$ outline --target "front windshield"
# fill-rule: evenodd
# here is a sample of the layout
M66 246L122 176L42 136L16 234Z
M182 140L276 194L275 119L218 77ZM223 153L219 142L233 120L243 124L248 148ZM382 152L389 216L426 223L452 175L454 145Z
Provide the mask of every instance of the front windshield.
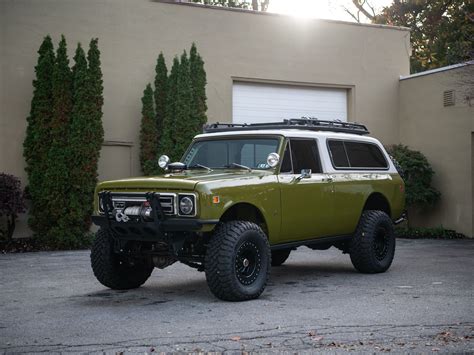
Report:
M220 138L222 139L202 140L194 142L185 156L182 162L189 167L197 166L201 165L212 169L219 168L228 168L235 167L235 163L253 169L269 169L270 167L267 163L267 157L269 153L277 152L279 141L277 138Z

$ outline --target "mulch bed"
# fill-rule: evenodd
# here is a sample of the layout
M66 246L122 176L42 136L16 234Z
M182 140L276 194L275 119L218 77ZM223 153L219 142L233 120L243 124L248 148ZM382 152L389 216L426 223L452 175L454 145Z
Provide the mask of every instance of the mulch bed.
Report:
M0 240L0 253L4 254L9 253L23 253L28 252L51 251L59 250L60 249L52 248L41 243L38 239L34 238L20 238L11 240L8 241ZM83 248L79 248L75 250L89 249L86 247Z

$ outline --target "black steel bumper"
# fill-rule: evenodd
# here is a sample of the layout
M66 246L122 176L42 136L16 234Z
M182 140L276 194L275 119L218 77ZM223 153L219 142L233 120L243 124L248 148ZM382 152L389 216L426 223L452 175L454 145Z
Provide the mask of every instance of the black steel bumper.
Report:
M91 217L94 224L103 228L109 228L120 238L147 240L158 240L165 236L166 233L179 232L193 232L198 231L205 225L216 225L220 220L205 220L195 219L173 218L169 218L165 220L159 220L158 222L152 221L147 222L143 221L136 222L132 221L128 222L118 222L105 216L99 216L95 215Z

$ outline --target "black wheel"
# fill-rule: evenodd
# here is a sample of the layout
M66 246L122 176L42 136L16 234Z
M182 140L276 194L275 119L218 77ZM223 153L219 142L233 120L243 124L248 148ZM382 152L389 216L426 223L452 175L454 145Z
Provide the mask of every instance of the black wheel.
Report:
M282 249L280 250L276 250L271 252L271 265L274 266L281 266L288 258L291 252L291 249Z
M119 255L115 254L113 250L113 238L111 232L107 230L101 229L97 232L91 251L91 265L95 276L100 283L109 288L118 290L131 289L140 287L149 277L153 270L153 266L148 265L142 261L134 261L133 263L129 260L122 260Z
M350 256L352 263L357 270L363 273L378 273L385 272L390 266L393 260L395 251L395 236L392 222L389 216L381 211L369 210L363 212L357 230L352 239L350 245Z
M269 244L266 235L259 226L251 222L239 221L230 221L217 226L208 245L205 260L205 272L208 285L212 293L219 299L230 301L243 301L258 298L265 288L270 271L271 257Z

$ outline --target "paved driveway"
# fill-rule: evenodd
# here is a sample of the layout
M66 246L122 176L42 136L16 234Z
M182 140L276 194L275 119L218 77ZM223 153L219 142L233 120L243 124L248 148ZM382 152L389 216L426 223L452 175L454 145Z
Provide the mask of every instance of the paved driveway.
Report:
M272 270L270 283L260 299L242 303L229 303L216 300L207 289L204 275L179 263L164 270L155 270L143 288L130 291L112 291L101 286L91 274L88 251L32 253L0 256L0 352L121 351L153 351L294 350L315 349L335 351L353 350L390 351L474 351L474 241L421 241L399 240L394 264L386 274L364 275L355 272L348 257L337 250L317 251L301 248L294 252L284 266Z

